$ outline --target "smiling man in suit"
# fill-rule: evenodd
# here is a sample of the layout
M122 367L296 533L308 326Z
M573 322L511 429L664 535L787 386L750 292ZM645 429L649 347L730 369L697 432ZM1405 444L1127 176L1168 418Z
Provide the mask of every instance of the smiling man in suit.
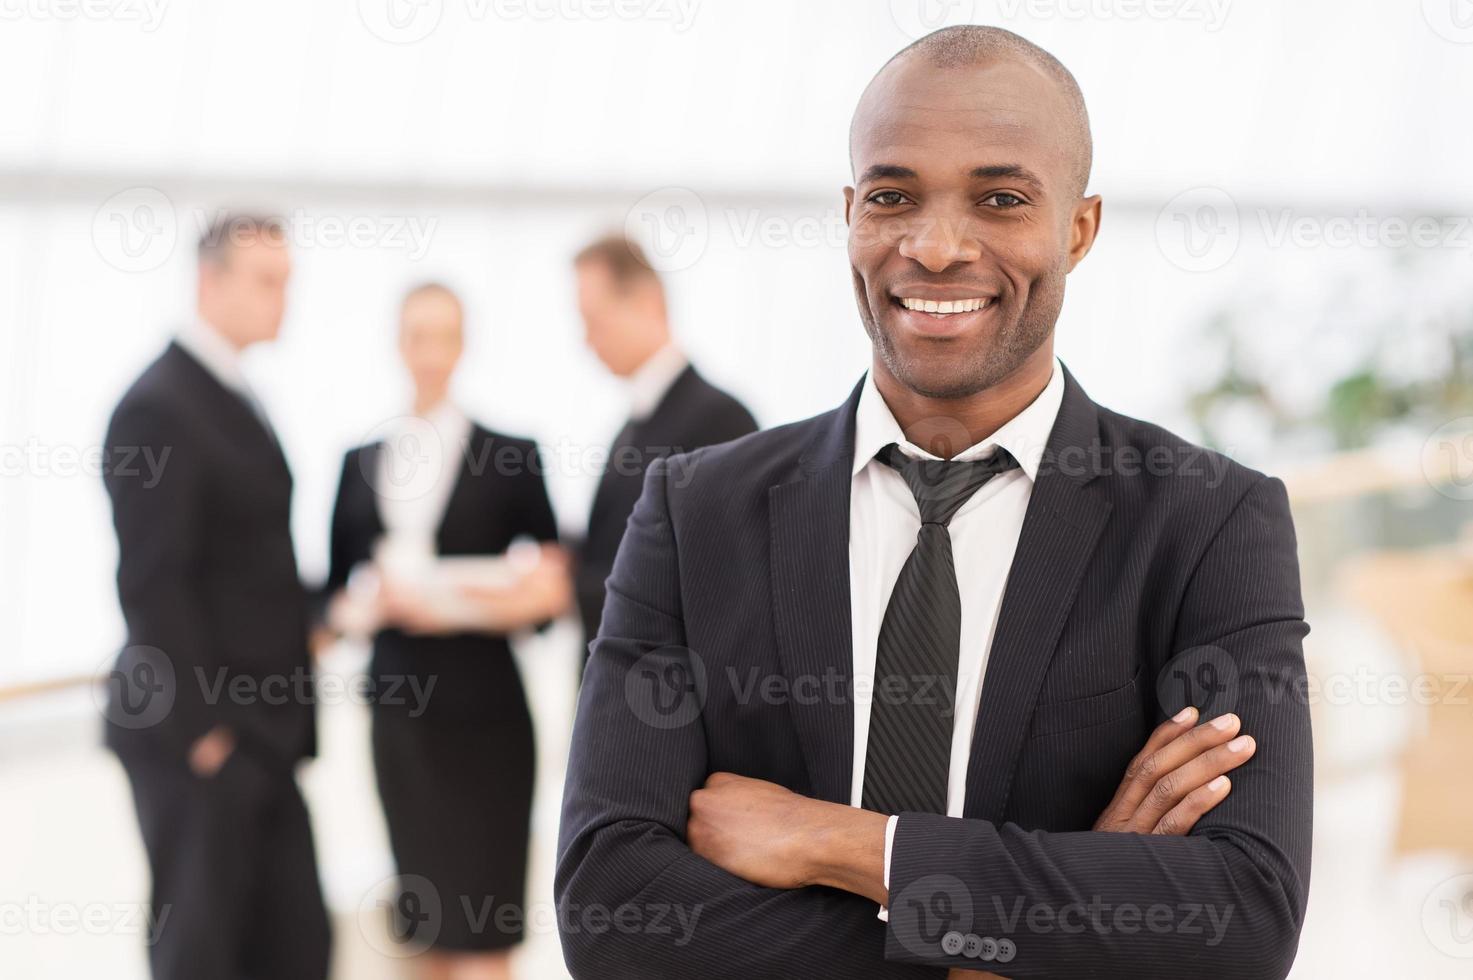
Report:
M1282 483L1095 404L1052 353L1067 274L1088 254L1100 224L1100 197L1086 195L1092 149L1084 101L1071 74L1049 54L1006 30L958 26L927 35L887 63L864 92L850 129L854 187L844 189L855 297L873 348L872 369L838 410L652 467L608 583L608 603L580 701L564 803L557 882L565 954L575 976L922 977L991 969L1012 977L1283 977L1293 961L1309 883L1312 759L1301 644L1305 632L1291 519ZM683 913L686 931L653 928L656 908Z

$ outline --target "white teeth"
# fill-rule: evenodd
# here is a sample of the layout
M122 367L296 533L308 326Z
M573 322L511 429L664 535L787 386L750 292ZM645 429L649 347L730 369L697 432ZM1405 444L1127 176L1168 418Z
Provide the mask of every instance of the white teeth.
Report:
M925 300L916 298L901 297L899 301L903 307L910 310L938 314L945 314L969 312L980 310L990 304L991 300L987 298L972 298L960 300L946 301Z

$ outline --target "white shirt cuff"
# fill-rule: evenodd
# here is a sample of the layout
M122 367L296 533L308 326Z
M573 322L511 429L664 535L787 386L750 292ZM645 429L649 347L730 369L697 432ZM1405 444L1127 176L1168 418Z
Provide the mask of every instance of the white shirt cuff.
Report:
M883 883L888 891L890 880L890 866L895 832L898 821L898 815L891 815L888 819L885 834L885 839L883 865ZM881 906L878 912L878 918L882 921L888 921L888 906Z

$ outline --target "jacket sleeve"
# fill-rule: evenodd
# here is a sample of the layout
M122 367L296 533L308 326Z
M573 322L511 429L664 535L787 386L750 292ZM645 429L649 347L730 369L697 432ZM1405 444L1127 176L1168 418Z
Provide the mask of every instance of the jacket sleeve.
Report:
M1202 554L1177 612L1174 651L1210 646L1230 683L1230 707L1257 742L1256 756L1232 774L1231 794L1183 837L1088 832L1049 833L983 821L904 812L898 819L891 858L887 956L895 960L976 969L993 965L944 950L944 930L1011 941L1009 962L992 967L1015 979L1072 976L1170 979L1188 975L1265 980L1285 977L1293 961L1304 914L1309 879L1312 812L1312 748L1302 648L1305 633L1293 528L1282 482L1264 477L1244 494Z
M127 400L115 412L105 439L106 460L104 484L110 498L119 551L116 585L129 639L111 679L109 724L145 728L179 758L184 758L193 742L223 719L219 708L208 703L200 674L209 675L216 663L196 589L196 571L206 490L203 463L178 413L150 403ZM159 705L132 715L125 706L143 691L129 689L133 679L146 667L152 694L164 698Z
M880 978L942 977L940 971L884 961L884 929L873 902L832 888L777 890L754 886L695 855L685 843L689 796L708 776L706 736L700 713L700 689L685 642L676 534L667 500L667 461L657 461L647 470L643 494L628 524L610 580L604 618L581 689L564 795L555 886L562 942L567 966L576 978L776 978L838 976Z

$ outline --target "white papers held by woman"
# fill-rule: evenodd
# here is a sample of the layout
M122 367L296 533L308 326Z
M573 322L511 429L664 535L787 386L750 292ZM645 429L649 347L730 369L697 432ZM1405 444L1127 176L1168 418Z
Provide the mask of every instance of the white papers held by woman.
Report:
M365 639L391 625L409 633L429 635L474 632L505 634L533 626L562 614L572 603L569 558L560 546L529 541L517 542L502 555L436 556L431 541L391 533L380 540L372 561L355 566L345 590L330 604L329 623L335 631Z

